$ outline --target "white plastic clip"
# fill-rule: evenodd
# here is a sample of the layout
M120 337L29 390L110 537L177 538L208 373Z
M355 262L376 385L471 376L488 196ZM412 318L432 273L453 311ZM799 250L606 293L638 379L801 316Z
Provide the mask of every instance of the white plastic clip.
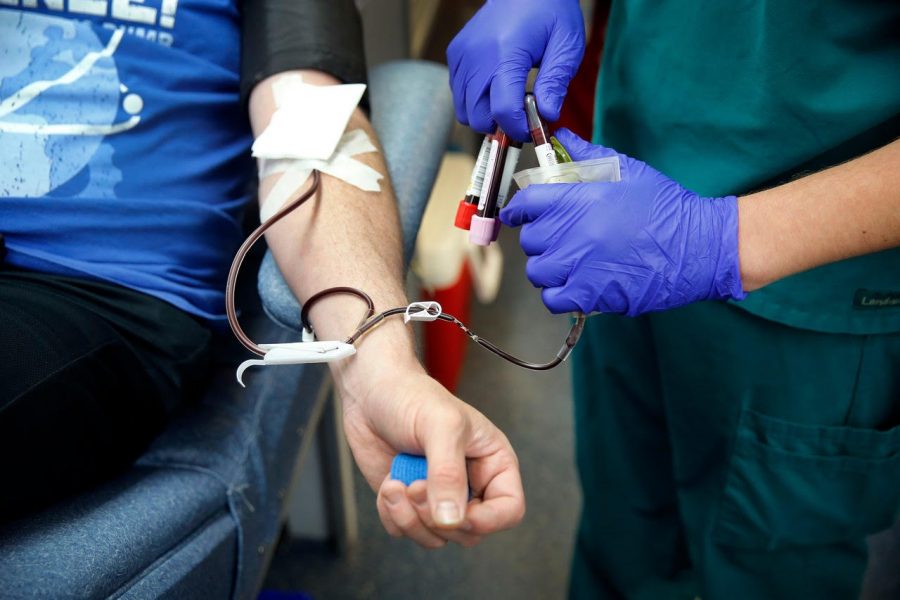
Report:
M404 324L413 321L433 321L437 320L443 311L441 306L438 302L432 301L427 302L414 302L408 305L404 314Z
M344 342L332 341L322 341L318 342L302 342L271 344L263 344L259 346L267 352L262 359L252 359L242 362L239 366L236 373L237 381L242 387L246 387L242 380L243 373L251 366L302 364L334 362L350 356L356 353L355 347Z

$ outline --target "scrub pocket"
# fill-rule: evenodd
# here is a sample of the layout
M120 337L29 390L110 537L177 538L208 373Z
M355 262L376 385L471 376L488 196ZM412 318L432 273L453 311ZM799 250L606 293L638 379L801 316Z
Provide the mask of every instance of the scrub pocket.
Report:
M884 431L848 427L799 424L778 419L745 408L740 418L734 450L713 532L714 541L724 545L746 549L769 550L810 545L826 545L842 541L857 540L892 525L900 507L900 426Z

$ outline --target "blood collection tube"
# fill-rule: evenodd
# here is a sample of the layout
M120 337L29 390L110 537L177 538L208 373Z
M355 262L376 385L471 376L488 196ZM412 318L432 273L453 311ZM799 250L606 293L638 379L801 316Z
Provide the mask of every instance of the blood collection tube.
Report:
M496 241L499 235L501 223L498 217L500 211L507 203L509 196L509 192L521 152L522 144L511 140L507 153L505 163L503 169L494 210L485 216L494 219L494 226L491 241Z
M496 239L500 222L496 219L497 201L507 155L510 145L510 138L498 127L492 138L484 183L478 205L476 215L472 217L470 232L470 242L477 245L486 246Z
M535 98L533 94L530 93L525 95L525 109L528 126L535 146L535 150L540 168L559 164L555 151L551 143L551 138L548 129L546 125L540 116Z
M500 184L496 206L496 213L491 216L496 216L500 209L504 208L509 198L509 191L511 187L513 176L517 168L522 146L522 144L511 140Z
M472 218L476 213L485 177L491 146L492 135L486 135L482 143L470 180L465 197L460 201L456 215L454 225L460 229L469 230L471 225Z
M556 138L550 136L548 127L540 116L534 95L529 93L525 97L525 106L526 116L534 145L536 155L540 168L546 169L564 163L573 162L566 150ZM544 183L576 183L580 181L578 174L575 171L545 175Z

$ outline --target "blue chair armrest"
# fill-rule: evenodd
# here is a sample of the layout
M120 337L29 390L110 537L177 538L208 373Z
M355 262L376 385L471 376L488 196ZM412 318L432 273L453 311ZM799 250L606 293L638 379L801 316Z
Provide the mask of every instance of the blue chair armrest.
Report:
M395 61L372 69L369 89L373 127L379 137L397 200L403 234L405 264L409 263L424 210L446 147L453 121L453 111L446 66L422 61ZM295 330L300 330L300 307L278 268L271 253L267 251L258 273L258 290L267 314L282 326Z
M0 527L0 598L150 598L167 597L252 598L260 585L266 559L280 536L285 498L298 458L313 440L308 433L315 428L327 400L323 387L327 370L321 365L269 367L248 373L246 390L236 385L234 369L243 349L222 344L210 385L202 396L173 421L129 471L105 484L28 517ZM242 321L252 337L273 342L289 342L296 334L278 327L262 314L257 305L248 303Z

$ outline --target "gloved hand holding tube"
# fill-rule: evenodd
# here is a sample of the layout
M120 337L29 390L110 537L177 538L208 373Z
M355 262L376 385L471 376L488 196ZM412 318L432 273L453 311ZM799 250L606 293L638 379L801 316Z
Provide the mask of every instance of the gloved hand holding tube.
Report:
M529 280L542 290L543 302L553 314L574 311L622 314L630 316L678 307L699 300L741 299L745 296L741 282L738 251L738 214L736 197L702 198L644 163L604 147L591 145L568 130L559 130L557 137L575 161L612 156L620 158L621 182L533 185L517 193L499 216L505 225L521 228L520 245L529 258L526 269Z
M558 121L569 82L576 73L584 54L585 40L584 22L578 0L488 0L451 43L447 51L450 79L457 119L463 124L483 133L493 132L497 125L515 141L524 142L530 138L522 102L530 69L540 66L534 89L544 119Z

